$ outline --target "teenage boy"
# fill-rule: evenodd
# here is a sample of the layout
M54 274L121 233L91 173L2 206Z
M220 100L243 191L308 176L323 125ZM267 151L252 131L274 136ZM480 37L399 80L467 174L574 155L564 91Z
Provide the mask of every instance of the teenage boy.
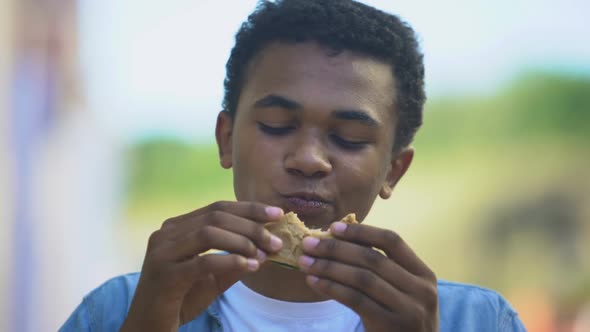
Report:
M361 224L346 225L335 221L354 211L361 222L367 216L376 197L387 199L412 162L414 151L409 145L421 123L425 98L423 57L412 29L397 17L351 0L281 0L273 2L263 1L240 28L227 65L224 102L215 130L221 166L233 170L235 202L218 202L166 221L150 236L142 272L113 278L88 295L64 325L62 331L480 331L524 331L523 325L510 305L498 293L473 286L437 280L433 272L394 231ZM330 229L334 239L305 238L304 255L299 258L299 270L291 270L265 261L266 256L282 248L282 241L264 229L263 224L277 221L286 211L294 211L310 227ZM220 249L226 254L204 254L211 249Z

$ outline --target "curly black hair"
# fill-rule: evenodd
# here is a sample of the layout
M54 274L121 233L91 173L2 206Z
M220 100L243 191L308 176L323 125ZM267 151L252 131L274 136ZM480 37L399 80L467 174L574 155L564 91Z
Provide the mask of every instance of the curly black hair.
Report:
M223 109L233 117L235 115L248 64L259 51L272 42L286 42L295 43L313 41L338 52L346 50L372 57L391 65L396 85L395 97L398 114L394 151L399 151L411 143L416 132L422 123L423 106L425 102L423 57L414 30L405 22L396 16L352 0L286 0L268 1L264 0L259 2L255 10L241 26L235 37L235 44L226 65L226 77L224 81L224 92Z

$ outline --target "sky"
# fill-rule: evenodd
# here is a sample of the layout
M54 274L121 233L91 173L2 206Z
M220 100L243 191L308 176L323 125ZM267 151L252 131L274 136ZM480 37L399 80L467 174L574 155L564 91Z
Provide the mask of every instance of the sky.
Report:
M255 0L171 0L165 1L141 0L80 0L80 24L81 66L88 105L105 128L125 140L134 142L153 137L169 136L193 142L212 140L215 120L221 104L226 63L237 29L256 5ZM580 0L499 0L495 1L475 0L436 1L410 0L398 1L368 0L363 2L399 15L417 30L425 57L427 92L430 98L452 94L488 94L523 71L540 69L590 75L590 26L584 13L590 13L590 1Z

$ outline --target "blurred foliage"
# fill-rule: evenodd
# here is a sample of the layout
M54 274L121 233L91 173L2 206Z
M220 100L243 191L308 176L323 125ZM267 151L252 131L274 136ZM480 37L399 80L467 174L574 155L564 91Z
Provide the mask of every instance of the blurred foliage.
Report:
M497 289L508 296L527 289L546 296L561 310L572 312L590 298L590 222L590 106L590 78L538 72L522 74L495 94L484 96L456 96L432 99L426 104L424 124L415 141L416 157L411 168L397 187L393 199L386 201L377 200L367 220L378 227L395 228L441 278L473 283ZM213 144L193 145L167 139L154 139L131 147L129 153L129 176L126 219L138 228L154 230L166 218L188 212L218 199L234 199L231 172L219 166L217 147ZM516 308L523 311L532 304L527 298Z
M431 155L446 154L459 151L473 153L492 147L503 149L510 145L542 144L548 141L586 147L590 140L590 77L567 76L551 73L528 73L522 75L497 94L492 96L468 96L430 100L426 105L424 126L418 133L415 144L422 158L427 158ZM193 145L166 139L154 139L131 147L129 165L128 199L131 214L138 214L149 209L161 210L165 207L182 209L199 203L205 199L210 201L216 198L232 199L231 190L231 172L219 166L216 145ZM137 215L133 219L142 219Z
M152 221L156 220L160 222L165 218L190 211L204 204L220 199L231 199L231 171L225 170L219 165L217 147L213 145L192 145L174 140L164 139L157 139L130 147L128 160L127 209L128 219L139 222Z
M553 73L534 72L521 75L498 93L492 96L479 96L447 97L429 101L425 108L425 121L417 136L415 145L420 147L422 154L438 150L445 153L450 149L456 149L466 145L479 147L502 146L512 143L530 143L548 139L574 144L586 144L590 139L590 77L567 76ZM446 149L440 150L441 145Z
M132 168L130 173L131 177L130 196L158 197L175 196L196 196L208 192L214 191L222 185L227 185L225 172L219 165L217 147L212 145L196 146L185 144L172 140L155 140L134 147L131 153L132 158L131 162Z

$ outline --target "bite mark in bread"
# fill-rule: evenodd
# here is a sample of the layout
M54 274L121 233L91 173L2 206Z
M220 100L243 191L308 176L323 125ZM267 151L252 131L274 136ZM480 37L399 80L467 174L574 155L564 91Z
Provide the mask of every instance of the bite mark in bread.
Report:
M324 239L333 237L330 231L323 231L320 229L310 229L299 219L295 213L289 212L282 217L280 221L265 224L265 228L269 230L273 234L279 237L283 242L283 247L278 253L268 256L268 260L278 263L285 266L298 269L297 258L303 254L302 242L304 237L311 236ZM349 224L358 223L355 213L350 213L340 221Z

